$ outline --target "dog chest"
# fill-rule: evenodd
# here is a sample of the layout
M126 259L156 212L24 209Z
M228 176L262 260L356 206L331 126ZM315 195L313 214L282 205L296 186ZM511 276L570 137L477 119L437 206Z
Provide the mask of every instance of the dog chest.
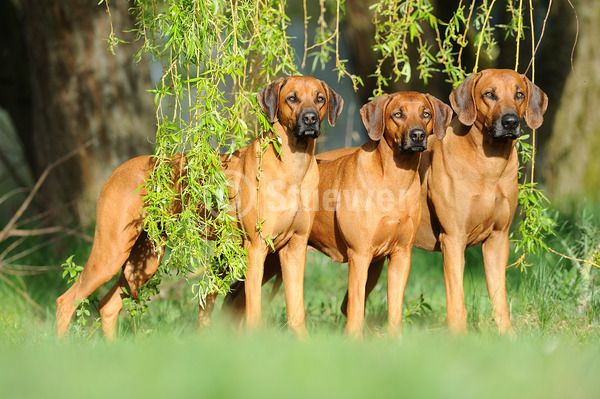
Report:
M470 230L468 234L468 240L469 246L474 245L484 240L495 230L502 230L507 229L510 225L512 212L507 197L497 190L493 190L491 193L478 195L473 198L473 203L470 210L467 227Z

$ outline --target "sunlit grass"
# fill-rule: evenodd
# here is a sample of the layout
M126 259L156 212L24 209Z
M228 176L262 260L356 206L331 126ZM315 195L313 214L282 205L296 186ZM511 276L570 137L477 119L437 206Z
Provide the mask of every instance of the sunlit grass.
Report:
M373 398L378 397L443 398L596 398L600 382L596 377L600 371L600 351L596 345L579 345L569 339L531 339L527 337L514 341L491 335L471 335L467 337L451 337L446 334L415 330L408 333L400 340L366 338L365 342L354 342L336 334L317 334L304 341L270 330L253 334L215 330L204 334L129 336L112 345L95 338L88 341L75 340L58 344L50 339L35 344L17 345L1 344L0 381L3 397L70 397L103 398L113 394L122 397L185 397L304 398L308 397Z
M445 293L440 255L416 250L405 297L404 337L392 339L386 335L385 270L368 303L364 342L347 339L343 332L345 320L339 309L346 288L347 268L311 251L308 256L305 292L309 338L302 342L290 335L285 324L284 294L280 289L272 303L264 303L265 330L253 333L236 331L217 309L212 330L197 333L197 303L192 297L189 286L176 280L162 282L161 295L150 303L146 317L130 319L124 312L119 320L117 342L108 344L91 320L81 334L71 332L67 342L56 342L54 330L54 299L67 288L57 273L11 280L40 305L36 307L4 282L0 282L0 398L55 397L184 397L304 398L309 397L377 398L382 397L434 398L594 398L600 390L599 302L596 294L598 269L591 269L585 280L577 263L542 253L525 272L512 268L507 271L509 304L517 338L498 337L493 321L481 264L480 247L467 252L465 275L465 298L468 315L468 335L454 338L445 329ZM581 214L560 217L558 234L549 244L557 249L582 257L598 238L599 213ZM263 294L267 298L272 287L266 285ZM84 257L87 250L77 249L78 257Z

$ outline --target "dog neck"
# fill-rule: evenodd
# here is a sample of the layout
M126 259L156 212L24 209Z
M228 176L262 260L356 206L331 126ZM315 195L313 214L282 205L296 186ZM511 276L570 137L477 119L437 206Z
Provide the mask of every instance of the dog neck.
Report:
M514 151L516 140L509 138L492 138L488 132L488 128L481 126L474 126L470 127L468 137L476 148L483 153L486 158L498 158L508 161Z
M486 175L491 178L498 178L506 173L516 173L518 166L517 156L515 146L515 140L507 138L495 139L489 136L487 129L477 123L472 126L465 126L455 119L452 123L445 138L436 144L443 147L446 158L455 160L460 158L464 159L464 163L472 168L477 169L479 174Z
M278 168L281 174L294 175L295 179L290 177L290 181L301 181L304 177L311 166L316 161L314 156L316 140L311 138L300 138L294 137L292 133L282 126L279 122L275 122L273 125L276 136L272 134L267 135L267 140L278 140L280 144L279 147L279 152L274 144L269 144L267 150L263 156L268 156L276 160L281 165Z
M391 147L383 137L380 141L374 142L376 146L374 153L378 164L380 165L383 178L396 186L401 182L405 182L411 184L411 177L418 178L418 170L421 154L420 152L407 152Z

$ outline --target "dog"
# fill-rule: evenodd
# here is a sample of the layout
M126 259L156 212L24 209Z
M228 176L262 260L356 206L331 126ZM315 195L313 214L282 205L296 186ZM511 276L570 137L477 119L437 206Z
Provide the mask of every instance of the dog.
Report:
M243 246L247 252L246 289L246 323L249 328L258 328L261 323L261 285L265 257L272 250L278 251L281 261L289 327L298 335L306 336L303 285L307 241L312 222L312 210L319 177L316 161L314 157L315 141L321 131L321 125L327 115L330 125L334 125L343 107L343 99L325 83L312 77L295 76L280 79L261 89L258 94L259 106L269 119L280 142L280 152L271 143L260 157L263 139L258 139L248 146L223 159L223 167L228 178L231 213L244 233ZM103 331L108 340L113 338L117 318L127 291L135 298L138 288L156 272L162 255L154 251L143 229L145 189L141 188L150 176L154 163L152 156L142 156L128 161L116 169L104 185L97 204L97 222L91 254L79 278L57 301L57 336L64 336L76 307L75 301L85 298L112 278L122 268L122 273L113 287L99 304ZM172 160L174 175L184 170L185 155ZM256 231L259 216L262 222L262 231ZM272 246L266 242L265 236L271 238Z
M506 290L506 270L509 254L509 231L518 203L518 156L514 145L521 132L520 121L524 118L531 130L541 127L548 102L548 96L524 75L508 69L488 69L471 75L450 94L450 102L457 116L452 122L443 141L433 140L422 157L420 166L422 214L421 222L414 245L425 250L442 252L447 305L447 325L452 332L464 333L467 327L463 283L465 249L481 242L486 280L494 318L499 332L514 335L509 314ZM370 266L366 289L366 297L375 286L383 266L383 259ZM321 155L322 158L331 159L344 155L345 149ZM347 294L341 307L344 314L349 300Z
M338 262L348 262L348 292L349 296L346 332L349 336L362 337L365 308L365 287L370 263L386 257L390 259L388 273L388 332L393 335L401 331L403 295L410 268L411 250L420 223L421 207L420 194L421 186L418 170L421 154L427 147L427 138L433 132L438 139L442 139L452 118L452 108L431 95L413 92L400 92L380 96L362 107L360 113L371 140L349 154L331 161L319 161L319 201L309 239L310 245ZM243 294L239 285L225 301L241 311ZM278 258L273 254L266 265L265 281L279 271Z

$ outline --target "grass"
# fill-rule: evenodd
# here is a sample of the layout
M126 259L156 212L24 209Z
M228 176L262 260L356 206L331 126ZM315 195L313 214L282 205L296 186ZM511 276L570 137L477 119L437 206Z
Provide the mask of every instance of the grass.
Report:
M311 335L306 341L298 341L287 332L282 291L264 309L267 329L253 334L234 331L217 312L212 330L196 333L196 306L186 285L175 280L162 283L160 296L151 302L145 318L120 317L117 343L108 344L89 322L81 336L73 332L68 342L57 342L54 333L54 301L67 287L58 272L10 280L42 307L38 310L12 287L0 280L0 398L47 397L105 397L109 395L145 397L268 398L342 397L346 398L385 397L432 398L595 398L600 390L599 302L597 295L599 269L582 269L582 264L545 253L532 259L534 265L524 271L508 269L508 290L511 316L519 338L513 339L496 335L482 271L480 249L475 247L466 254L465 287L469 333L462 337L449 336L445 328L445 296L440 254L415 250L405 298L405 336L395 339L385 336L385 271L368 304L365 340L359 343L343 337L344 319L338 310L346 288L347 266L335 264L316 252L309 252L306 279L307 326ZM584 207L558 215L557 237L549 240L550 247L574 257L587 257L600 240L600 211ZM37 253L31 264L52 263L53 253ZM83 263L89 247L76 248L76 262ZM266 297L271 287L264 287Z
M506 397L583 398L597 397L600 381L596 378L600 369L598 347L586 348L569 343L522 340L514 342L496 338L469 337L453 338L437 334L408 334L403 341L372 340L353 342L331 335L318 335L304 342L270 332L257 335L226 336L212 332L204 336L129 338L111 346L98 341L63 344L41 344L2 347L0 378L4 398L47 397L69 398L73 397L102 398L112 394L121 397L281 398L332 397L362 398L369 397L451 398L502 398Z

